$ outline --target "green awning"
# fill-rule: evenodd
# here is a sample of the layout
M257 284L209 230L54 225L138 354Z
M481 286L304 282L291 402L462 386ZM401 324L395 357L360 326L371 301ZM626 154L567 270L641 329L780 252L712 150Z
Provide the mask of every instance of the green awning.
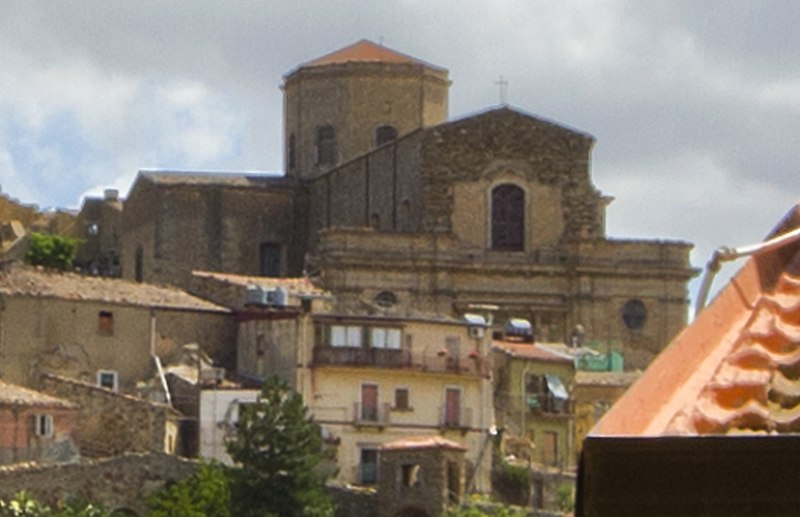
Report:
M554 398L563 400L567 400L569 397L568 393L562 381L559 376L553 375L546 375L546 381L550 392Z

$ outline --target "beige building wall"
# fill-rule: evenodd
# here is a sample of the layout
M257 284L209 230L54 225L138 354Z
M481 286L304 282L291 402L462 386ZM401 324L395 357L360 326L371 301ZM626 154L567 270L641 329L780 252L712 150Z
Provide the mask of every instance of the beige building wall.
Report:
M64 375L96 384L99 371L112 371L118 373L118 388L123 391L132 389L138 381L150 379L155 371L151 344L163 358L178 350L184 343L197 342L206 349L213 348L230 328L227 314L204 313L199 311L174 311L91 301L78 301L39 297L4 296L0 319L0 375L5 381L26 386L35 385L39 374L45 371Z

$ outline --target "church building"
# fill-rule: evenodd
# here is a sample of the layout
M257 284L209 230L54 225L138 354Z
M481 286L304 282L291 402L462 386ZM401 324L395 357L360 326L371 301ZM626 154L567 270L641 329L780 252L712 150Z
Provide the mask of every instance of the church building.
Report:
M285 166L284 175L141 171L124 205L120 257L122 276L140 281L177 284L189 288L192 270L219 271L246 275L305 276L337 297L339 311L395 315L484 313L500 326L511 317L530 319L538 341L566 342L623 352L626 368L643 368L687 322L687 282L695 273L689 262L690 243L607 238L604 213L610 199L595 188L589 171L594 137L505 105L455 120L448 120L448 71L365 40L301 65L283 77Z

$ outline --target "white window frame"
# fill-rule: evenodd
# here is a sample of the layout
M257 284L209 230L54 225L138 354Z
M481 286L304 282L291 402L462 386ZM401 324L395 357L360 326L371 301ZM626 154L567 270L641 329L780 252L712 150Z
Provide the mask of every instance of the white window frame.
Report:
M330 328L330 346L335 347L341 347L360 348L362 345L362 341L363 327L358 325L332 325Z
M104 388L110 389L114 392L118 392L118 388L119 376L117 371L111 370L97 370L97 386ZM111 375L113 378L113 387L109 388L101 383L101 381L104 375Z
M402 348L402 334L401 329L390 327L370 327L370 346L373 348L377 348L399 350Z
M37 437L53 437L53 419L51 415L47 414L34 414L34 432Z

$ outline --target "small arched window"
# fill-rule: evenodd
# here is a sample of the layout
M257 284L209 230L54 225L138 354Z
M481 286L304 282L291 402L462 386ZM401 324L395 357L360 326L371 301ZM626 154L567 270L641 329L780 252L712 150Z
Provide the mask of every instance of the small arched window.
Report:
M335 129L330 125L318 127L316 136L317 162L318 165L335 165L338 153L336 143Z
M396 139L398 134L397 129L390 125L384 125L376 128L375 136L376 146L380 146L388 142L392 141Z
M522 188L512 184L504 184L493 188L491 196L491 246L493 250L510 251L520 251L524 249L525 220L525 194Z
M288 165L288 169L291 170L295 169L296 165L296 144L295 135L291 134L289 137L287 157Z

